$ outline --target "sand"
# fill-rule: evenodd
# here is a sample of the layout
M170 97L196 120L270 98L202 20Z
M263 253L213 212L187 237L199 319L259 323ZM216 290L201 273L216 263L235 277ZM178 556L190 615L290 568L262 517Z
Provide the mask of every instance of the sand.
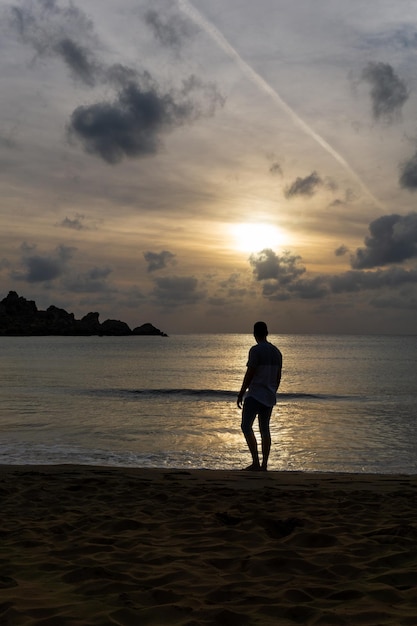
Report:
M417 477L232 471L102 468L69 466L0 467L0 626L122 625L183 626L211 625L230 626L263 625L417 625Z

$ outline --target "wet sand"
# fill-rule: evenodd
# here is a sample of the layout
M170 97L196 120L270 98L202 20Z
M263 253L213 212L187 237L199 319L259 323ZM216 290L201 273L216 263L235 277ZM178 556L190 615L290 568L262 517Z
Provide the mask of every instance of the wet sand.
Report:
M69 466L0 466L0 624L6 626L120 625L183 626L212 625L227 626L266 625L381 625L404 626L417 624L417 476L391 476L195 470L102 468Z

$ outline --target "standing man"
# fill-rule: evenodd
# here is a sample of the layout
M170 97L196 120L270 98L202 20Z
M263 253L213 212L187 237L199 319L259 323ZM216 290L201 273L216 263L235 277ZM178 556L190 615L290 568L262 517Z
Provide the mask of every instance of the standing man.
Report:
M268 329L265 322L259 321L254 324L254 336L257 344L250 349L247 364L247 368L237 400L237 405L242 411L242 419L241 428L252 456L252 464L245 469L251 471L266 471L267 467L271 444L270 427L270 419L273 408L276 403L276 394L281 380L282 364L282 355L279 349L271 343L267 341ZM261 435L262 457L262 464L260 464L257 441L252 427L257 415ZM248 389L244 402L243 396Z

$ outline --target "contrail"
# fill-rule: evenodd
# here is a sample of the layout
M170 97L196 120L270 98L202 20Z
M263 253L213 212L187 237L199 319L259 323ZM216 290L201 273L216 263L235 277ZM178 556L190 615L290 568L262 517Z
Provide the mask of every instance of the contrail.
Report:
M239 54L218 29L210 22L187 0L178 0L180 8L190 19L204 30L216 43L239 67L246 76L277 103L303 131L313 139L339 163L360 186L365 193L379 208L383 208L381 202L373 195L359 176L342 156L324 139L307 124L280 96L263 77L258 74Z

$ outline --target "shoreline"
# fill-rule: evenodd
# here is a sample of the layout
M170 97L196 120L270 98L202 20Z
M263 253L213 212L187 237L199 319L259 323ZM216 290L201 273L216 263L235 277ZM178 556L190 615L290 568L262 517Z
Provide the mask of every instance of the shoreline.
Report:
M319 625L384 624L410 626L417 623L417 475L397 474L310 473L298 472L147 468L69 465L0 465L1 529L0 623L11 624L67 626L81 625L134 624L193 626L204 625Z
M259 472L245 471L243 466L231 469L176 467L168 467L128 466L86 463L21 463L0 464L0 479L6 474L30 473L61 474L70 471L77 474L93 472L98 474L110 472L132 474L146 474L158 476L164 473L168 474L189 475L195 478L199 476L209 480L219 478L236 481L237 478L254 477L277 481L279 477L281 486L297 483L300 478L310 481L316 479L321 479L325 482L335 480L345 481L349 478L353 479L352 488L357 483L374 481L376 486L386 479L401 480L405 479L417 484L417 474L402 472L385 473L381 472L339 471L317 470L318 471L268 469L268 472Z

